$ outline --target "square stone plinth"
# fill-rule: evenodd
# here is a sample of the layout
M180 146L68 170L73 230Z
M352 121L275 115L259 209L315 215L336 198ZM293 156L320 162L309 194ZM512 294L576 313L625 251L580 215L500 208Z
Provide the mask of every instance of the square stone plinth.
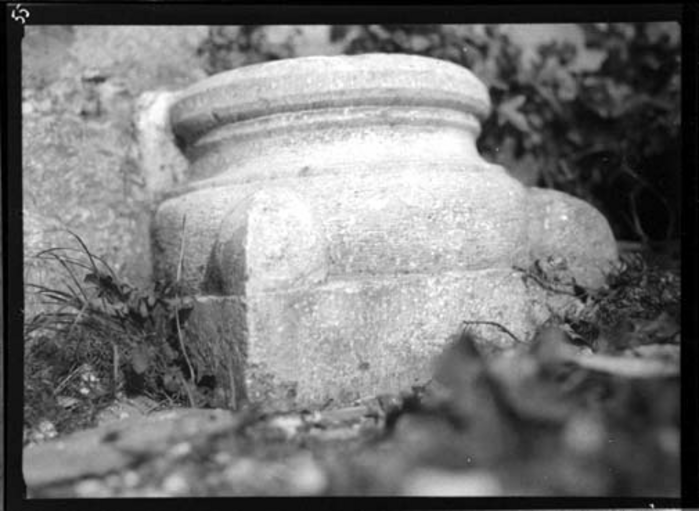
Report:
M216 377L216 386L223 390L228 405L234 409L247 402L259 403L270 409L279 410L334 404L346 404L360 398L404 390L429 380L433 359L464 320L497 322L521 338L528 337L535 326L525 284L517 271L502 269L432 275L373 276L331 281L317 286L240 296L211 296L198 298L187 322L186 331L188 345L198 365ZM481 326L476 329L489 346L509 346L515 341L497 328Z

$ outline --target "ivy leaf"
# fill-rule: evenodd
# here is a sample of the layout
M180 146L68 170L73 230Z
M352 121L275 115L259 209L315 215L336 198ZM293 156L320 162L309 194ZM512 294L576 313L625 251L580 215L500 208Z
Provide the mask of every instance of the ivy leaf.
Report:
M511 124L521 132L528 132L530 129L526 116L519 111L521 107L526 101L525 95L519 95L502 102L499 107L499 114L507 120Z

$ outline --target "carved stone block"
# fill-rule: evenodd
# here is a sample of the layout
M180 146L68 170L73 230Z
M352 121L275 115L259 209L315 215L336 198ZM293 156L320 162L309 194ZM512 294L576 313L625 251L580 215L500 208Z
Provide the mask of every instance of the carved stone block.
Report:
M428 377L432 358L463 320L496 321L523 339L528 337L541 319L532 308L532 297L515 266L527 266L535 259L553 256L564 258L580 284L598 288L617 256L615 240L604 217L588 204L559 192L525 188L502 168L485 162L474 145L490 106L487 88L467 69L447 62L417 56L373 54L349 57L306 57L250 66L213 76L177 94L170 109L171 126L189 162L189 181L170 192L158 208L152 232L156 276L175 279L183 236L185 249L182 283L198 297L186 328L191 352L215 375L231 406L250 400L283 408L335 402L405 388ZM484 341L504 348L513 340L497 329L482 329Z

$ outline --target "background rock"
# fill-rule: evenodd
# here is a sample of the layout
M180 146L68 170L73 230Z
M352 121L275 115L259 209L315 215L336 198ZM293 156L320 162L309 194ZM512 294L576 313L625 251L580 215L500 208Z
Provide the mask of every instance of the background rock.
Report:
M166 450L179 442L232 430L237 424L236 416L226 410L178 409L154 413L146 417L129 418L85 431L78 432L59 440L26 448L23 457L23 468L25 480L30 489L83 478L89 476L97 476L120 470L150 455L163 454Z
M117 273L135 284L147 283L151 274L149 235L151 201L145 178L139 168L132 119L135 99L144 91L161 88L178 88L205 77L196 50L208 33L207 27L59 26L28 26L23 41L23 165L25 281L55 287L61 284L55 270L31 257L46 248L77 245L64 229L69 229L81 237L92 252L107 259ZM38 311L30 292L26 300L27 316Z

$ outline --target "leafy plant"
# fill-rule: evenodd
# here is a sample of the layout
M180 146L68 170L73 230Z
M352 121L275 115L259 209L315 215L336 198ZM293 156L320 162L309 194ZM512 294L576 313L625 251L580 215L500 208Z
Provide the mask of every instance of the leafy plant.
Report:
M82 403L93 419L98 408L122 394L148 393L157 398L182 401L186 398L191 406L195 404L195 376L182 342L181 325L191 307L191 297L181 295L177 283L156 282L150 289L137 289L119 279L107 262L89 251L78 235L72 233L79 247L57 247L37 254L38 259L57 264L66 278L61 289L32 284L27 284L38 296L45 310L25 322L26 379L25 386L25 419L30 425L50 414L56 415L58 402Z

